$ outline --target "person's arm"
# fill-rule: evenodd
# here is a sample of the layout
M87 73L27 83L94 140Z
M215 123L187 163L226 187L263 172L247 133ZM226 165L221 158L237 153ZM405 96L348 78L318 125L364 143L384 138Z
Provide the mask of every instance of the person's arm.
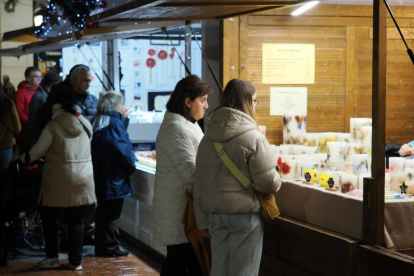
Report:
M126 129L123 123L119 124L113 124L110 130L112 131L111 136L114 137L113 143L115 148L119 153L124 166L129 174L134 173L135 169L135 162L136 158L133 151L133 147Z
M18 115L22 125L24 125L26 124L28 120L28 116L26 115L24 111L25 107L25 103L26 101L24 96L24 92L20 90L19 90L15 93L14 98L14 100L16 107Z
M252 179L255 186L255 190L262 193L271 194L277 192L280 188L281 184L280 177L276 169L276 161L272 154L267 140L259 138L257 140L255 152L251 155L248 161L248 164Z
M12 120L13 130L14 134L16 134L20 133L21 129L21 126L18 114L16 108L15 104L13 102L12 104Z
M32 147L28 153L20 155L19 159L25 164L29 164L37 160L46 154L46 153L49 149L52 143L53 139L53 135L50 129L50 125L48 124L42 132L36 144Z
M413 148L412 148L414 145L414 141L412 141L407 144L402 145L399 151L400 156L403 156L412 155Z
M176 172L180 178L183 182L189 184L193 183L193 176L195 168L195 164L196 154L194 146L193 141L192 135L188 132L184 131L175 131L171 133L169 138L164 140L164 147L171 162Z
M207 230L203 232L203 236L207 236L204 234L208 234L209 224L209 214L204 212L202 209L201 196L202 196L200 176L199 173L203 168L198 168L196 167L194 175L193 193L194 199L194 210L197 227L201 230Z

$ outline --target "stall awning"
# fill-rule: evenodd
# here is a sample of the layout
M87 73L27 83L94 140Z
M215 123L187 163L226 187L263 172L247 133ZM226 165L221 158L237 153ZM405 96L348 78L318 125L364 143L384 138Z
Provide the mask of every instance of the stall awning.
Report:
M168 29L186 25L184 21L174 21L172 22L152 22L151 24L143 23L139 24L106 28L88 29L64 35L33 43L22 45L18 47L9 49L0 49L0 56L6 56L19 57L26 54L31 54L62 49L61 48L95 42L104 41L113 39L134 37L135 36L145 33L157 31L164 27Z
M103 22L108 23L150 21L184 20L188 21L197 20L208 20L221 19L270 9L283 8L301 4L309 2L309 0L234 0L169 0L165 1L147 0L136 0L94 15L89 17L87 21L94 22Z
M37 42L37 39L35 35L34 36L35 27L29 27L27 28L22 29L6 32L4 33L2 38L2 42L8 41L19 42L23 42L28 43Z

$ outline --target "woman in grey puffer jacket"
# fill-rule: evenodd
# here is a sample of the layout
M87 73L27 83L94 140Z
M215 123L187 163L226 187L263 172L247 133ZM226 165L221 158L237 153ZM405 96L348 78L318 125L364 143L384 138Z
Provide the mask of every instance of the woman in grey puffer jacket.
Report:
M219 157L214 146L214 142L222 143L224 149L230 159L255 186L256 191L268 194L276 193L280 187L280 179L276 169L276 161L272 155L267 139L258 131L254 113L258 102L254 86L249 82L238 79L234 79L229 82L225 89L218 107L210 113L207 133L200 143L197 155L194 179L194 202L197 225L199 229L203 229L206 235L211 235L212 247L212 266L211 275L218 276L230 275L245 276L258 275L262 251L263 235L263 219L260 213L260 204L254 190L244 188L233 175Z

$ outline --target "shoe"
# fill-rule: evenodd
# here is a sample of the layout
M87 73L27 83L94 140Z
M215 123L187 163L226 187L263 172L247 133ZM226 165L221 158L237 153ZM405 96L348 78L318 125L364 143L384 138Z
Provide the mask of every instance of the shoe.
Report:
M37 266L40 268L46 269L49 268L55 268L60 266L59 259L57 258L46 258L38 262Z
M66 266L67 269L75 271L79 271L83 269L81 264L77 266L75 266L69 263L67 263Z
M129 253L129 251L125 250L120 250L116 252L95 252L95 256L98 257L116 257L127 256Z

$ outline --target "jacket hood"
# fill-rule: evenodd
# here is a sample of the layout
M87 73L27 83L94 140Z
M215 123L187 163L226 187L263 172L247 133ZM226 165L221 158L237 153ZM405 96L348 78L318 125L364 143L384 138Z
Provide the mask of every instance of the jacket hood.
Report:
M243 112L230 108L222 107L213 113L208 119L209 121L207 133L206 135L208 139L214 142L219 142L221 143L226 142L248 131L257 129L257 124L255 120L247 114Z
M18 86L18 89L27 89L27 82L25 81L21 81Z
M62 109L60 104L56 104L54 105L53 106L53 115L52 119L58 124L59 124L69 137L73 137L74 138L79 136L84 130L82 125L77 117L72 114L69 113ZM75 106L76 110L80 113L79 107Z

